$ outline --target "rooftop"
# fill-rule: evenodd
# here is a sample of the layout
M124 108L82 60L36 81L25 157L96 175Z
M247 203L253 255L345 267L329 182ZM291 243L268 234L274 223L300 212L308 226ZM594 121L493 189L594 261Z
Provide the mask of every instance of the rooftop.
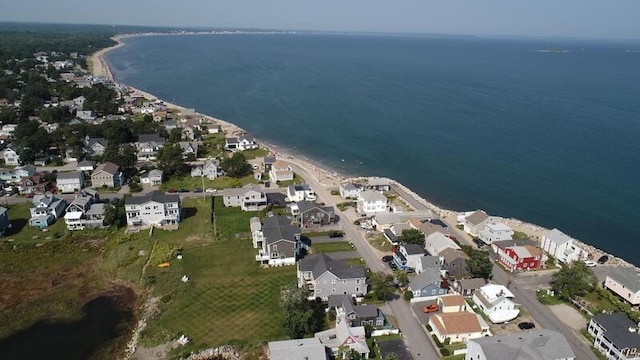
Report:
M307 338L305 339L299 339L278 341L268 342L270 360L328 360L326 347L322 344L318 338Z
M343 261L334 260L322 253L309 255L298 262L300 271L312 271L314 278L317 278L326 272L330 272L340 279L365 278L365 269L361 266L351 266Z
M628 267L614 267L609 270L608 277L614 280L625 287L625 288L634 293L640 291L640 275L636 268Z
M159 191L153 191L149 193L142 196L132 196L126 198L125 205L139 205L148 202L152 201L162 203L172 203L176 202L179 203L180 199L179 195L175 194L166 194Z
M556 228L555 228L551 230L550 230L546 233L544 235L548 240L554 243L558 246L571 241L573 239L561 231Z
M619 348L640 348L640 335L637 331L632 333L629 329L638 329L638 324L629 319L626 314L620 312L616 312L611 314L599 314L594 316L592 320L605 329L605 337L615 344Z
M470 312L453 312L449 313L433 314L430 318L441 334L445 335L460 334L464 334L478 332L482 330L481 326L478 320L478 315Z
M565 338L561 333L549 330L541 329L498 336L481 338L469 340L480 345L485 358L495 360L551 360L573 358L576 356Z

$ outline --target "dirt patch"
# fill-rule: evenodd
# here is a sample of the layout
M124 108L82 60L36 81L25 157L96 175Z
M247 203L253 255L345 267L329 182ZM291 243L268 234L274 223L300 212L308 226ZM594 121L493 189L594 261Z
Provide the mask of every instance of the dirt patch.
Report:
M564 323L574 330L578 331L586 327L586 322L585 318L581 315L579 311L569 305L565 304L559 304L555 305L549 306L550 310Z

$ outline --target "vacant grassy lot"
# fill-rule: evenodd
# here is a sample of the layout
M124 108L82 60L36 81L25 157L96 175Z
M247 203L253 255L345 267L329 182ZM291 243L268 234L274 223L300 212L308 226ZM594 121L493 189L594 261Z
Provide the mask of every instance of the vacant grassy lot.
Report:
M257 180L251 175L240 178L233 178L225 176L222 176L212 180L206 178L186 176L184 177L176 177L169 179L158 187L162 191L167 191L170 189L185 189L192 191L197 188L202 188L203 190L207 188L222 189L242 186L253 183L257 183Z
M345 241L341 241L337 242L321 243L314 244L312 241L312 253L329 253L333 252L352 251L353 249L350 243Z
M259 148L257 149L246 150L242 152L242 153L248 161L249 160L259 158L261 158L266 156L270 153L265 149L263 148Z

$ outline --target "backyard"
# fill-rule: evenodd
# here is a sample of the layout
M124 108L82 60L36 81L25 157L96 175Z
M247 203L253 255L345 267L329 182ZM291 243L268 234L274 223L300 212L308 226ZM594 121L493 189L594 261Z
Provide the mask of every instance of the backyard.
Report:
M192 177L187 175L183 177L172 177L159 186L159 190L163 191L167 191L170 189L185 189L192 191L197 188L204 189L210 188L219 189L223 189L243 186L252 183L258 183L252 174L241 178L233 178L226 176L220 176L213 180L201 177Z

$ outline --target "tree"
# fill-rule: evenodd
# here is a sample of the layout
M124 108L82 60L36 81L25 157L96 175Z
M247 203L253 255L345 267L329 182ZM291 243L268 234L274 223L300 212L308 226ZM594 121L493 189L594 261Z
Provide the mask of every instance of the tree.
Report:
M342 346L338 348L338 354L336 357L337 359L354 360L364 360L362 355L355 350L345 345Z
M406 287L408 284L409 280L407 272L400 270L399 270L395 272L395 274L396 280L401 287Z
M383 360L399 360L399 359L398 355L394 352L390 352L384 356Z
M425 237L423 233L419 230L415 229L404 229L398 239L399 242L422 245L424 248L425 241Z
M471 246L465 245L460 245L462 251L470 257L467 261L467 265L472 276L473 277L488 279L491 277L493 268L493 263L491 260L488 252L472 248Z
M283 292L282 308L284 313L283 325L287 334L290 338L301 338L306 335L310 335L323 329L325 325L325 314L323 302L318 299L311 301L307 299L308 294L307 290L298 288L295 286L289 286Z
M371 286L371 290L370 294L375 298L382 301L386 301L392 296L395 291L394 285L393 283L394 279L393 275L380 272L371 274L369 281Z
M565 266L558 272L553 275L553 279L551 283L553 289L559 298L571 299L577 296L582 296L591 291L597 285L597 280L592 270L582 261L575 261L570 264Z
M227 176L238 178L243 177L252 173L252 167L247 161L244 155L240 152L236 152L230 157L225 158L221 161L220 166Z
M182 129L180 128L173 128L175 129L171 129L168 134L167 142L174 143L180 142L182 138Z
M158 167L168 176L175 175L184 175L187 171L184 159L182 155L182 150L178 144L165 144L158 152L157 159L158 163Z
M104 220L105 224L114 227L119 228L123 227L126 223L126 215L124 207L124 202L125 198L124 198L118 202L116 206L110 203L105 204L105 213Z
M104 153L102 157L102 162L111 162L117 164L123 168L127 168L132 167L135 163L137 157L135 147L129 144L125 145L119 145L115 143L109 143L106 148Z

